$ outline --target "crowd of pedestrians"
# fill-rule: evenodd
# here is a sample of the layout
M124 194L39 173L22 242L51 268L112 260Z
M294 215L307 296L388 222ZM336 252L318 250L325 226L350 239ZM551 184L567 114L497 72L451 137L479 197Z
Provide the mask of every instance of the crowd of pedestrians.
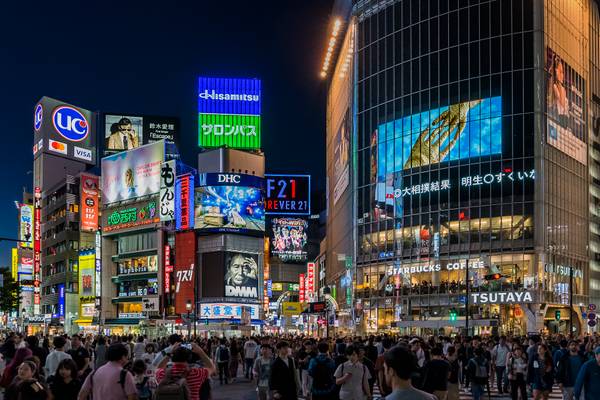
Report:
M260 400L369 400L376 395L389 400L457 400L467 392L476 400L489 396L491 388L513 400L548 399L551 390L559 390L563 400L600 400L600 337L595 335L577 338L532 336L528 337L439 337L380 336L319 339L296 336L259 336L240 338L194 338L186 340L177 334L164 338L62 335L53 338L13 334L6 334L0 345L0 384L4 400L50 399L79 400L95 399L158 400L171 399L210 400L215 386L232 385L236 380L253 381L256 387L256 398Z

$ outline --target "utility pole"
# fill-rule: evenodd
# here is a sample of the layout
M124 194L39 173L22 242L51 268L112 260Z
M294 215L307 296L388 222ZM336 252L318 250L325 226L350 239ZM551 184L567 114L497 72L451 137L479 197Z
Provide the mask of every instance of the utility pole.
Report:
M569 266L570 275L569 290L569 325L570 329L569 336L573 335L573 266Z

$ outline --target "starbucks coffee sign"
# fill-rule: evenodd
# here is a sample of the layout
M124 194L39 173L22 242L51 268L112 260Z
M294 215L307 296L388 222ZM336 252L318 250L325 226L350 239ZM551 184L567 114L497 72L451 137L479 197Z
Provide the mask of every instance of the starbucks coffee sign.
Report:
M529 291L513 291L511 292L490 292L470 293L470 299L472 304L514 304L533 303L533 293Z

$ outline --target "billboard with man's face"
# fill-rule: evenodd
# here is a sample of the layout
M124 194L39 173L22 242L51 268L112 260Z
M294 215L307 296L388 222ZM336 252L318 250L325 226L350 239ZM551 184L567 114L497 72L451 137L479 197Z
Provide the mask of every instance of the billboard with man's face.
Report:
M254 254L235 252L225 252L225 297L234 297L258 299L258 255Z
M179 122L178 118L172 117L146 116L140 116L116 114L104 114L104 154L108 155L137 148L143 145L153 143L163 139L172 142L177 142L177 133L179 129Z

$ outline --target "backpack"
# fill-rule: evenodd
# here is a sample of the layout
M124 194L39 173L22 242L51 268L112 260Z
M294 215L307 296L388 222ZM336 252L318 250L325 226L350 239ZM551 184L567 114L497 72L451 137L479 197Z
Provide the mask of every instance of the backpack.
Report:
M473 359L475 366L475 371L474 376L477 378L487 379L488 378L488 374L487 361L482 362L484 363L480 363L476 358L474 359Z
M313 390L318 393L329 393L335 386L335 382L333 374L329 367L328 363L329 359L319 360L318 358L314 360L316 364L312 372L313 381L312 386Z
M182 376L173 376L172 374L171 367L167 367L164 378L162 379L154 393L153 400L186 400L190 399L190 393L186 378L188 373L186 370Z
M220 346L218 349L218 356L219 362L224 362L229 361L230 356L229 355L229 350L224 346Z
M139 400L147 400L151 399L152 395L149 385L148 380L149 382L149 376L145 376L142 381L143 382L137 383L136 382L137 395Z

